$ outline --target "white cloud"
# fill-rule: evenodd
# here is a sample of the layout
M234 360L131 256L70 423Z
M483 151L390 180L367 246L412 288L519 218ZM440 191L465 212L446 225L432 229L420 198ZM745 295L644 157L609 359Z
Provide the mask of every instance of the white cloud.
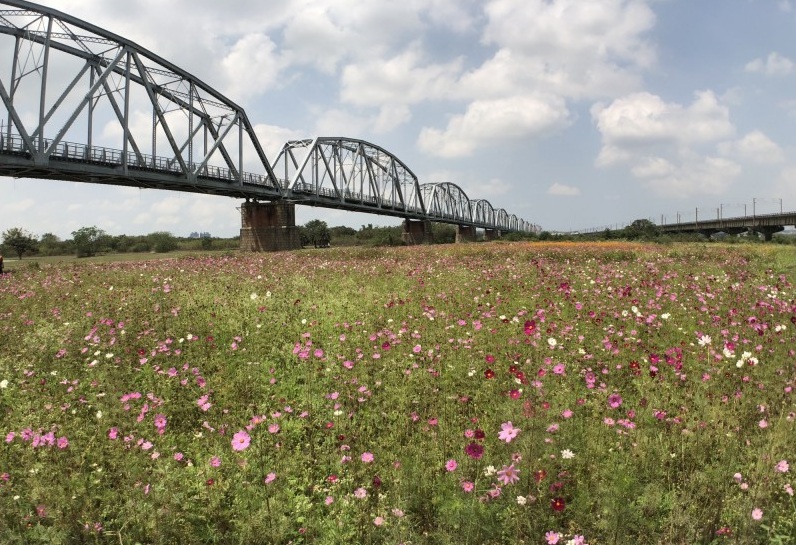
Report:
M556 182L550 186L547 190L548 195L568 197L579 196L581 193L580 189L576 187L563 184Z
M713 92L708 91L697 92L694 102L686 107L673 103L666 103L659 97L647 92L637 93L617 99L607 106L599 104L592 108L592 116L602 136L604 146L632 151L642 146L684 146L714 142L732 136L735 129L729 118L729 109L721 104ZM631 154L619 154L613 149L605 155L618 158L630 158Z
M671 198L688 199L700 195L722 195L742 172L739 165L727 159L712 157L689 159L679 166L670 165L657 176L651 176L643 182L656 196ZM654 174L650 170L647 174Z
M226 81L224 86L226 94L231 97L237 102L241 102L247 97L264 93L280 82L280 73L285 66L284 60L280 58L276 45L267 35L260 33L246 35L237 40L221 62Z
M780 146L767 137L762 131L754 130L738 140L730 142L726 142L719 145L719 149L723 156L734 157L750 162L762 164L774 164L782 162L785 158L784 153Z
M443 157L462 157L470 154L479 147L495 146L503 143L541 135L566 126L570 123L570 115L563 100L553 97L523 96L491 100L475 101L469 105L465 114L452 117L444 131L432 128L424 128L421 132L418 142L420 149L429 154Z
M627 165L629 173L657 196L687 198L699 195L717 195L727 190L741 173L741 166L727 158L715 157L710 154L721 142L734 135L735 129L729 118L729 110L710 90L696 93L693 103L685 106L675 103L666 103L659 97L650 93L635 93L616 100L607 106L599 104L592 107L592 115L603 141L603 147L596 161L596 166ZM757 136L745 141L745 149L763 145L763 140Z
M344 102L361 106L380 106L384 104L414 104L422 101L435 100L449 97L462 67L462 60L458 59L448 63L440 64L430 63L423 55L417 44L400 54L387 60L381 59L346 66L343 70L341 81L341 98Z
M639 71L651 67L656 57L653 45L644 37L654 26L656 19L653 11L645 0L592 0L585 2L578 0L527 0L520 2L512 0L492 0L485 7L488 22L483 38L486 43L498 46L499 50L493 59L473 74L471 81L489 85L488 75L502 74L503 78L495 83L499 86L520 86L532 84L533 88L560 93L573 98L611 96L632 90L640 85Z
M768 76L782 76L790 74L793 69L793 62L788 58L776 52L771 52L766 59L757 58L745 65L745 71L752 73L759 73Z

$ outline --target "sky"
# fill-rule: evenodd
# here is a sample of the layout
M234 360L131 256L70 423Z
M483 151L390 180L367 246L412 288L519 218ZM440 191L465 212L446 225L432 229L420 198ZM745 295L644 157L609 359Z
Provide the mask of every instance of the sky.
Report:
M245 108L272 162L285 140L318 136L350 137L374 143L400 158L424 182L454 182L472 199L483 199L549 231L576 231L625 225L639 218L669 222L796 209L796 0L379 0L163 0L49 0L40 3L121 35L189 72ZM53 233L64 239L83 226L96 226L113 235L168 231L179 237L196 231L229 238L240 233L239 201L229 197L0 177L0 232L18 226L34 234ZM399 225L397 218L297 206L297 224L320 218L331 226ZM4 41L0 55L10 57L9 42Z

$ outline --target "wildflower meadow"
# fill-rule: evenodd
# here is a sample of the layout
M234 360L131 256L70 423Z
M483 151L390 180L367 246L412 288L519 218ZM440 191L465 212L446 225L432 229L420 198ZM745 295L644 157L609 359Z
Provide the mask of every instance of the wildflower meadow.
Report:
M60 543L156 544L230 543L407 544L631 544L796 543L796 301L793 288L796 254L790 247L763 245L499 242L449 246L332 249L271 254L211 254L137 262L20 267L0 278L0 542L7 544Z

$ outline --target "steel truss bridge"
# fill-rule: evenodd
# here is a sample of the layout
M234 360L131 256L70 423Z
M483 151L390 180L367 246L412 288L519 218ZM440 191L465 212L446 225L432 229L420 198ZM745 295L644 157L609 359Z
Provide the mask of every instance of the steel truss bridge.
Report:
M0 0L0 94L8 116L0 122L0 176L40 178L222 195L250 200L279 201L460 225L504 232L530 232L539 228L481 199L471 200L461 188L452 183L420 184L416 175L396 156L376 145L359 139L325 137L287 142L273 164L267 159L254 127L243 109L207 84L133 42L61 12L22 0Z

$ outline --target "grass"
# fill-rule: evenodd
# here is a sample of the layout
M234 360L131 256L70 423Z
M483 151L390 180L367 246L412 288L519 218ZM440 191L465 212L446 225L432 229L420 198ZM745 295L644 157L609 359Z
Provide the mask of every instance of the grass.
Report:
M0 539L5 543L587 543L591 544L796 543L796 509L793 492L796 311L792 282L793 250L786 246L650 245L615 243L499 243L442 247L335 249L271 254L195 254L143 261L39 261L39 267L18 267L0 280L0 499Z

